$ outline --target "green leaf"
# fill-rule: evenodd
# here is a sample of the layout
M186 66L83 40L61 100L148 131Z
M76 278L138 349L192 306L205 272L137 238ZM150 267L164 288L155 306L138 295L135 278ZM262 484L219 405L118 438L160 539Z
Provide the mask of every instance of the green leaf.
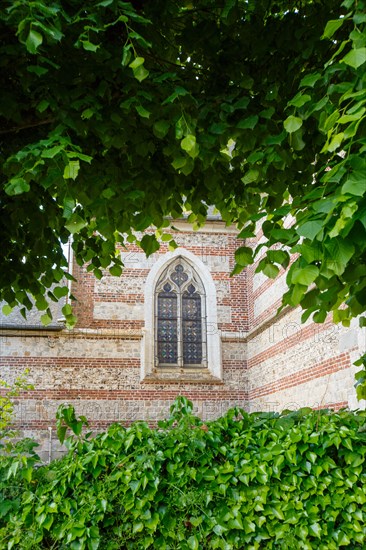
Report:
M5 187L5 191L7 195L12 196L19 195L30 190L30 186L23 177L16 177L11 179Z
M113 265L109 270L110 274L117 277L120 277L122 273L122 267L118 265Z
M244 246L238 248L235 252L235 259L236 263L240 266L246 266L253 263L253 251L251 248Z
M75 180L78 174L80 167L80 162L78 161L70 161L68 165L66 166L65 166L63 175L64 179L71 179Z
M342 275L345 270L348 263L353 256L355 249L352 243L339 237L328 240L325 243L325 247L328 252L329 256L326 264L329 269L333 270L336 275Z
M146 68L142 65L133 70L134 76L139 82L141 82L149 76L149 71L145 69Z
M321 74L319 73L313 73L304 77L301 81L299 87L314 87L315 83L321 78Z
M345 55L341 61L350 66L356 69L362 65L366 62L366 47L356 49L352 49L349 53Z
M159 244L155 236L156 235L144 235L140 242L141 249L142 248L145 252L147 256L149 256L158 250L159 250Z
M81 114L81 118L84 120L87 120L91 118L92 118L95 113L95 110L90 108L87 108L89 109L85 109Z
M42 151L41 156L43 158L53 158L59 153L64 150L64 146L60 145L59 145L49 148Z
M52 317L51 317L46 313L41 316L41 323L45 326L46 326L52 322Z
M250 169L241 179L241 180L245 185L251 183L255 181L257 181L258 178L260 173L259 170L255 169Z
M236 126L237 128L242 129L254 129L259 119L260 118L256 115L252 115L252 116L246 118L239 122Z
M7 316L13 311L13 309L10 305L6 304L4 305L3 305L2 309L2 313Z
M28 36L26 40L26 47L28 51L32 54L36 54L37 52L38 47L42 44L43 40L43 36L39 32L34 30L31 28L29 32Z
M126 46L124 46L123 50L122 59L121 63L124 67L128 65L132 56L130 45Z
M308 286L313 283L319 274L319 268L313 265L308 265L307 267L294 269L292 273L291 282L295 284L300 284L306 286Z
M149 118L151 114L151 112L145 109L143 106L139 105L135 107L139 115L144 118Z
M53 293L56 297L56 298L60 299L63 297L67 296L68 292L68 287L66 286L62 287L57 287L53 288Z
M153 129L155 135L159 138L161 138L165 137L168 132L170 128L170 122L167 120L159 120L154 124Z
M101 46L94 44L87 40L82 40L81 43L84 49L84 50L94 52Z
M69 219L65 225L66 229L72 234L78 233L87 225L87 221L85 220L80 216L76 213L74 213Z
M137 69L138 67L142 66L145 60L143 57L136 57L129 65L129 67L133 69Z
M37 110L42 113L43 112L47 109L49 105L49 101L48 101L44 99L42 100L41 100L37 106Z
M316 522L313 522L309 527L309 531L310 533L318 538L321 538L321 534L322 530L320 524Z
M336 31L340 28L345 20L343 17L342 19L332 20L328 21L325 28L322 38L331 38Z
M311 240L313 240L321 230L322 230L323 226L321 221L308 221L301 225L297 230L298 235L305 237Z
M302 125L303 122L301 118L290 115L284 122L284 127L287 132L290 133L296 132Z
M332 138L332 139L329 145L326 145L322 150L322 152L329 151L329 152L333 152L340 147L344 138L344 133L342 132L337 134Z
M347 180L343 185L341 190L342 194L349 194L362 197L366 192L366 174L360 171L356 171L351 173Z
M199 546L199 543L197 538L195 537L197 536L192 535L187 539L187 543L190 550L198 550Z
M279 272L279 268L276 266L272 264L267 263L263 269L263 273L268 277L274 279L276 278Z
M189 153L190 153L192 149L196 146L196 138L194 135L190 134L189 133L181 142L181 148Z
M62 307L62 312L65 317L72 315L72 308L70 304L66 304L66 305Z
M187 159L186 157L178 157L170 164L177 170L181 169L182 168L186 165Z
M294 106L299 108L311 100L311 96L307 94L303 94L300 92L290 101L289 101L288 105Z

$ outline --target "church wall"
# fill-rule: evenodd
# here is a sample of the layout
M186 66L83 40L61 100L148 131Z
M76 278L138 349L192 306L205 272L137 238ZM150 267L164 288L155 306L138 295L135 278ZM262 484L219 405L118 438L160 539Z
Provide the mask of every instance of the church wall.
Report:
M102 279L98 280L84 269L74 265L74 274L78 281L72 292L77 297L75 312L78 317L78 324L73 331L22 330L2 331L0 365L2 378L11 381L26 368L30 369L28 381L34 385L34 390L22 394L16 401L16 420L26 436L36 435L42 442L42 452L45 457L49 449L49 432L51 427L53 458L60 450L55 439L55 413L61 403L73 403L78 415L85 414L94 430L103 429L114 421L130 422L140 419L154 423L168 415L170 406L177 395L184 395L194 402L195 412L205 419L217 417L234 405L247 407L247 371L246 350L243 338L249 327L248 306L246 288L246 272L231 278L230 273L234 266L234 252L238 245L236 235L218 222L211 224L206 232L194 233L184 225L175 236L177 244L196 255L210 271L216 289L217 301L218 327L211 329L221 331L222 375L220 379L198 372L186 379L172 375L171 379L148 381L142 379L141 361L144 335L144 289L146 279L153 265L168 249L164 242L159 252L147 258L134 244L120 252L126 269L121 277L117 278L105 273Z
M28 379L34 386L33 391L23 393L16 401L16 420L26 436L35 436L41 441L43 457L47 457L50 449L53 458L61 451L55 436L55 414L60 403L72 403L78 414L88 417L92 429L103 429L116 420L127 423L140 419L154 423L168 415L170 406L177 395L184 395L193 401L196 413L205 420L219 416L232 406L241 406L249 410L279 410L309 406L316 408L348 406L354 408L363 407L355 398L353 362L366 350L366 331L358 328L357 319L347 328L332 323L330 317L324 324L316 324L310 319L303 325L300 320L301 310L287 307L278 314L282 294L286 290L284 270L274 281L255 273L256 264L234 277L229 277L234 265L234 252L240 244L234 232L219 221L211 221L201 232L193 232L185 222L175 222L179 230L174 234L177 245L194 254L208 269L216 290L218 325L207 330L219 331L221 344L222 372L220 377L211 376L199 369L188 376L173 372L163 379L156 376L149 379L144 372L144 344L146 336L145 301L146 279L160 258L169 252L164 242L160 250L148 258L134 244L120 251L125 268L120 279L107 273L99 280L82 268L74 265L74 274L78 280L72 290L79 300L74 304L79 323L71 332L54 323L50 329L36 330L37 324L32 316L32 327L19 325L9 329L5 323L0 334L0 377L11 382L28 367L30 371Z
M251 410L282 410L286 408L292 409L307 406L318 408L330 407L337 408L348 406L352 408L364 407L356 398L354 374L358 370L352 363L366 350L366 331L359 328L357 319L353 320L350 328L332 323L331 316L322 324L314 323L310 318L305 324L301 324L301 310L287 307L282 312L276 313L281 303L281 297L286 288L285 283L286 274L283 270L275 280L267 279L261 274L254 274L256 264L248 271L251 329L248 336L248 398Z

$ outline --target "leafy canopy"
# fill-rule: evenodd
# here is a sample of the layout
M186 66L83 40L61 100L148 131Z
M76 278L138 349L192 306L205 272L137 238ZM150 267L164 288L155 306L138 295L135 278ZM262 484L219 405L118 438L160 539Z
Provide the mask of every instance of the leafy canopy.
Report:
M88 2L4 0L0 11L1 115L1 220L2 268L0 272L0 298L12 307L20 304L24 315L35 299L38 308L45 311L44 322L50 321L47 299L57 300L68 292L62 281L67 265L61 247L72 235L75 258L100 278L104 268L119 276L122 266L117 247L136 240L149 255L158 248L157 235L185 210L192 211L188 221L200 226L205 220L208 205L215 205L225 222L237 224L242 238L254 237L256 224L260 220L267 241L254 250L248 246L238 248L236 273L252 262L259 247L282 245L264 255L257 269L272 277L289 264L291 252L298 255L288 273L284 303L304 308L304 320L311 315L321 323L332 310L335 321L346 323L366 310L366 86L365 0L314 0L284 1L226 0L130 2L110 0ZM154 228L148 233L139 241L139 232ZM63 312L72 320L70 309Z

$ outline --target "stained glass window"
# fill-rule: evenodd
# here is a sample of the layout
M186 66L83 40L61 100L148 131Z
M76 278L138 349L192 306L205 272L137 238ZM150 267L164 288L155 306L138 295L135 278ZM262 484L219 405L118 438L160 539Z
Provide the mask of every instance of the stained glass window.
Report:
M203 286L197 274L189 264L180 258L170 265L163 273L158 282L156 289L156 360L157 366L176 366L180 367L191 366L206 366L206 328L205 314L206 306Z

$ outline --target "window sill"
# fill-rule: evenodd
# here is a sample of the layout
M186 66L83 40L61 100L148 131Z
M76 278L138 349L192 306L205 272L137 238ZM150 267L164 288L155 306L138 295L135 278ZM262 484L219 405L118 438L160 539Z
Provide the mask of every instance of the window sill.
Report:
M166 368L162 369L154 369L154 372L147 375L142 381L143 384L157 384L166 383L175 384L186 383L212 385L224 385L224 382L220 379L212 375L207 369L187 368L179 369L177 368L173 369Z

